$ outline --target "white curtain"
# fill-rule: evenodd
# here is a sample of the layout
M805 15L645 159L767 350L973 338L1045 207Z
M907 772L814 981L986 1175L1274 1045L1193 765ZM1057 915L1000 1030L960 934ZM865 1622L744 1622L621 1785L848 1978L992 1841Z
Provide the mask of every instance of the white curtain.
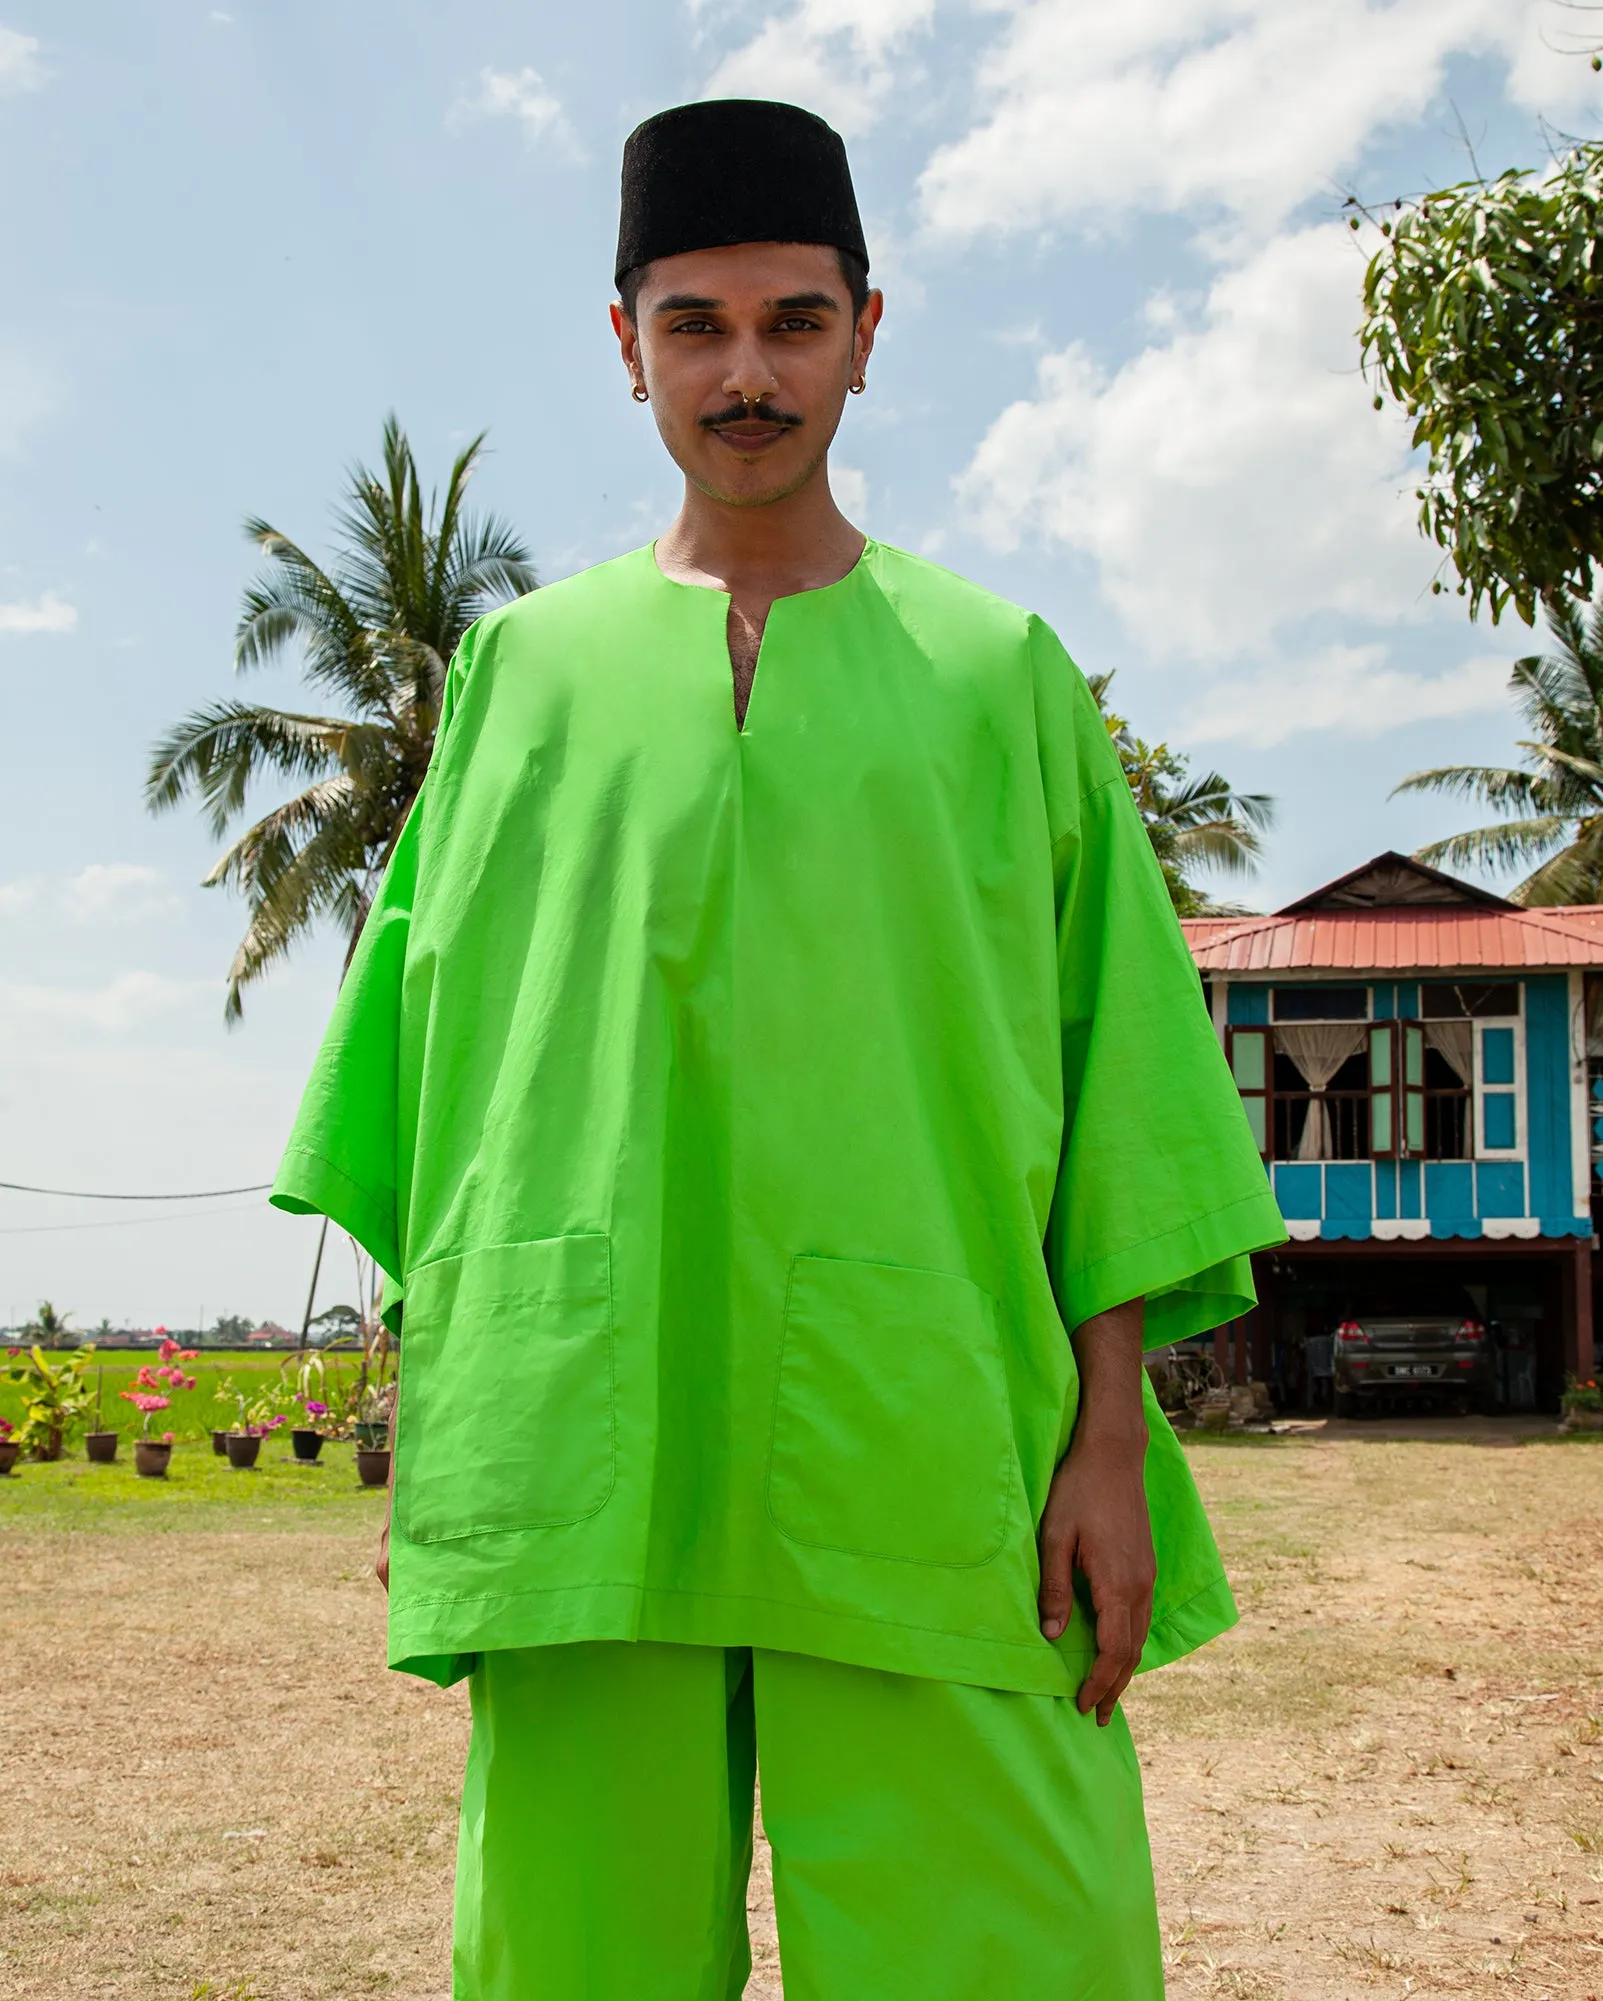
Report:
M1348 1060L1367 1046L1368 1023L1279 1026L1274 1031L1276 1047L1294 1063L1313 1093L1296 1153L1297 1160L1320 1161L1332 1158L1332 1140L1329 1110L1322 1094L1334 1076Z
M1473 1082L1473 1024L1468 1020L1429 1020L1424 1024L1426 1041L1451 1067L1462 1084L1467 1087Z

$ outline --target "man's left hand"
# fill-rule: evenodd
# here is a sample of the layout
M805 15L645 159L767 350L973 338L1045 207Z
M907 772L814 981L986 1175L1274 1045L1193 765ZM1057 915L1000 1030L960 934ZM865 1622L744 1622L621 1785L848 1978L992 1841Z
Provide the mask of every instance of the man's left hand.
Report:
M1100 1315L1076 1331L1074 1342L1082 1383L1081 1408L1069 1451L1054 1474L1041 1526L1039 1612L1043 1635L1055 1642L1067 1627L1073 1608L1073 1577L1077 1570L1086 1577L1096 1616L1097 1657L1076 1698L1082 1714L1095 1710L1099 1725L1105 1727L1136 1669L1151 1623L1155 1575L1155 1559L1143 1477L1147 1437L1140 1392L1142 1303L1138 1301Z

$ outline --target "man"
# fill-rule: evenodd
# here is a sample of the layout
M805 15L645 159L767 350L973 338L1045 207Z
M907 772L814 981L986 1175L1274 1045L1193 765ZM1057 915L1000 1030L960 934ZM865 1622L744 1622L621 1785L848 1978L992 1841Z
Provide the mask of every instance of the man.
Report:
M433 767L364 932L277 1185L281 1206L330 1214L369 1248L406 1304L389 1569L391 1664L473 1690L454 1951L457 2001L720 2001L743 1990L754 1765L759 1760L790 2001L989 2001L1022 1994L1146 2001L1163 1987L1138 1773L1117 1701L1130 1676L1216 1635L1235 1613L1181 1453L1146 1392L1141 1350L1219 1323L1251 1305L1247 1252L1283 1234L1161 880L1095 703L1040 621L853 528L832 502L825 460L848 393L863 388L880 316L843 147L824 123L788 105L717 102L662 113L627 143L614 322L631 385L685 476L684 507L659 541L480 620L453 664Z

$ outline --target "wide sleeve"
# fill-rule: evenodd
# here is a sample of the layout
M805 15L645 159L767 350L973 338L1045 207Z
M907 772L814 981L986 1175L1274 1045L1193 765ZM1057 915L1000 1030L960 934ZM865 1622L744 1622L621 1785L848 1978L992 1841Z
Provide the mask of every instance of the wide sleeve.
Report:
M331 1016L269 1199L274 1206L294 1214L321 1213L354 1236L386 1275L383 1315L392 1323L403 1292L402 1191L400 1079L405 977L413 909L429 828L431 779L425 778L380 882ZM466 672L472 635L470 631L447 676L435 746L436 765L462 675Z
M1063 1145L1046 1240L1047 1258L1062 1317L1071 1331L1096 1313L1144 1295L1148 1347L1183 1339L1241 1315L1256 1303L1248 1254L1284 1241L1286 1233L1204 1002L1199 980L1155 856L1100 713L1084 680L1048 627L1032 623L1038 738L1053 853L1064 1092Z
M417 867L421 794L402 832L371 907L318 1054L270 1196L273 1205L294 1214L321 1213L350 1233L392 1280L400 1277L398 1088L403 984Z

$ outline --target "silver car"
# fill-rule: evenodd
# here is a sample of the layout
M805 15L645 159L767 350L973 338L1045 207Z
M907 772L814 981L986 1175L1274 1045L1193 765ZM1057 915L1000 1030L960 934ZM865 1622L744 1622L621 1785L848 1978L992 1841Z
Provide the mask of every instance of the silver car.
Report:
M1494 1399L1494 1357L1487 1329L1479 1319L1454 1315L1369 1316L1342 1321L1335 1330L1333 1366L1333 1404L1337 1417L1352 1417L1385 1401L1419 1397L1458 1412L1490 1407Z

